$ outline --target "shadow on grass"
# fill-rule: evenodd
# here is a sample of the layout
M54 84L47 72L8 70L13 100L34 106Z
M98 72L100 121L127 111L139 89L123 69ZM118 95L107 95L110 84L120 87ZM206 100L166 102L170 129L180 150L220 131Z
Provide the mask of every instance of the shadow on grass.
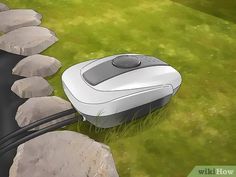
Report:
M221 18L225 20L232 21L230 22L236 23L236 1L234 0L171 0L173 1L197 10L201 11L210 15L212 15Z
M153 112L144 117L137 119L131 121L115 127L111 128L107 128L105 129L96 127L88 122L80 122L67 127L65 129L82 133L87 135L97 141L108 144L109 143L118 139L122 137L122 138L127 137L134 136L139 133L155 126L166 117L168 117L167 114L169 114L169 109L170 103L164 107Z

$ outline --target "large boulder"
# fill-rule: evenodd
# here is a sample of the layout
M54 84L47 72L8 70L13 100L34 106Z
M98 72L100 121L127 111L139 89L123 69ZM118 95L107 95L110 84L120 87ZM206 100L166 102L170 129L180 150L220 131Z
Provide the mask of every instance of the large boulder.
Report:
M22 98L25 98L38 97L51 95L53 91L53 89L45 79L41 77L35 76L33 77L25 78L15 81L11 88L12 91L17 95Z
M40 53L56 42L58 40L54 33L46 28L37 26L33 26L29 27L23 27L12 31L8 33L1 36L0 39L0 49L8 52L20 55L28 56Z
M51 132L31 140L19 146L13 164L10 169L9 177L68 177L118 177L113 158L109 147L103 144L97 142L84 135L75 132L67 131L54 131L56 132Z
M5 11L9 9L5 4L1 3L0 4L0 12L3 11Z
M14 30L18 28L29 26L36 26L40 24L41 23L40 19L41 21L42 16L36 12L32 10L28 9L17 9L15 10L9 10L2 12L0 12L0 32L6 33L10 31Z
M56 73L61 66L61 63L56 59L52 57L37 54L25 58L18 63L13 69L12 72L13 74L22 76L27 77L38 76L45 77L50 76Z
M47 97L37 97L28 99L27 101L18 108L15 118L19 126L22 127L41 119L54 114L70 109L72 109L72 107L71 103L61 98L54 96L51 96ZM52 122L47 123L36 128L33 130L37 130L56 123L66 119L75 117L75 114L71 114L63 117L59 119L51 121Z

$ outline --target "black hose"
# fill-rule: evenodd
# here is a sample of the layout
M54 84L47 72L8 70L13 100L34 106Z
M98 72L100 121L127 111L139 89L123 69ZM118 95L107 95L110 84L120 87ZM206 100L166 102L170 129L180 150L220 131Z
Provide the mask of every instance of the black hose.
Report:
M61 117L75 113L77 111L73 108L71 109L54 114L34 122L28 125L23 127L20 129L10 133L2 138L1 140L0 138L0 146L11 139L12 138L13 138L23 133L36 127L51 121L54 120L61 118Z
M4 155L7 152L23 143L24 143L34 138L46 133L54 130L59 128L73 123L78 122L78 117L73 117L75 118L71 118L60 122L49 126L45 128L39 130L20 139L14 142L7 145L0 149L0 156Z

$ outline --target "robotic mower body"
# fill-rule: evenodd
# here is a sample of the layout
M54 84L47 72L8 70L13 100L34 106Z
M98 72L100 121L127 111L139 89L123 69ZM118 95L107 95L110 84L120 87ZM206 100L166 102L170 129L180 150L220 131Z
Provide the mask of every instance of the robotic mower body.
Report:
M178 71L177 71L166 63L154 57L136 54L122 54L89 61L74 65L65 71L62 76L62 81L64 90L68 98L79 113L87 120L98 127L107 128L122 124L123 123L146 115L152 111L165 105L176 92L181 84L181 76Z

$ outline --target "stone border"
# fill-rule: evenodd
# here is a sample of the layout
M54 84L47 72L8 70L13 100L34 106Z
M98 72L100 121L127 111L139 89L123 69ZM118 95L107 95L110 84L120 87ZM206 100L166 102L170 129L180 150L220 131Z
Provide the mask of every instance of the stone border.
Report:
M8 6L2 3L0 3L0 12L4 11L9 10Z
M110 176L115 177L119 176L116 170L112 156L108 146L98 143L93 140L96 146L92 146L92 144L88 142L88 147L81 151L81 158L74 159L75 162L67 167L65 167L69 169L74 167L74 166L78 167L76 163L82 164L79 171L83 171L84 170L88 177L92 177L97 176L106 177ZM22 153L22 148L26 146L31 143L37 150L39 141L36 141L51 134L49 133L35 139L29 141L21 145L17 150L17 154L14 159L14 161L11 168L9 177L16 177L20 176L23 171L18 171L18 165L23 166L24 169L28 167L26 166L33 163L28 163L26 156L26 161L22 158L19 159ZM10 39L11 43L10 43L8 52L11 52L11 48L17 48L15 43L21 44L21 41L16 41L15 36L19 31L31 28L37 28L35 27L22 27L12 31L0 37L0 48L2 50L1 45L4 46L8 43L2 39ZM55 37L49 45L44 46L39 50L35 50L29 55L40 53L54 43L57 39L54 34L54 33L50 31L50 34ZM74 148L77 153L79 151L72 145L79 142L73 142L73 137L71 141L67 147L69 149ZM18 54L27 54L24 49L18 46L17 52L12 50ZM64 163L64 159L60 157L56 154L60 160L56 161L58 162L59 166L54 165L55 169L60 168L60 163ZM59 135L62 134L64 135L68 133L66 132L59 132L57 135L57 132L52 132L60 137ZM19 113L18 111L17 115L19 119L19 115L23 114L20 108L22 105L18 109ZM51 163L44 167L46 168L50 168ZM76 135L81 136L88 137L79 133ZM18 82L21 82L22 79L16 81L13 85ZM37 163L41 160L37 156ZM32 76L25 79L29 79L36 76ZM52 144L57 142L52 140L51 144ZM100 153L103 152L98 148L103 149L104 153ZM99 160L99 165L95 162ZM76 175L81 176L81 174L76 173ZM12 89L15 93L19 91L14 91L15 89ZM84 143L84 140L78 143ZM32 93L32 98L35 98L33 94ZM5 37L13 35L13 37ZM14 71L14 69L12 74L16 74ZM69 150L67 153L71 155ZM28 157L32 158L33 156L31 155ZM53 176L54 176L54 172L51 172ZM36 37L39 34L35 33ZM32 89L31 92L35 92ZM70 132L73 134L76 132ZM72 159L66 159L69 161ZM42 170L46 170L43 167ZM63 177L67 177L64 174ZM86 157L88 160L85 161ZM37 98L42 98L41 96ZM94 167L95 163L96 165L95 168ZM38 151L41 152L41 149ZM30 37L30 35L26 37ZM24 126L28 124L26 123ZM51 162L53 162L53 158ZM84 169L86 166L86 170ZM64 150L63 148L60 149ZM52 151L55 152L55 150ZM35 166L35 164L32 165ZM42 111L44 110L39 110ZM65 173L60 173L63 174Z

